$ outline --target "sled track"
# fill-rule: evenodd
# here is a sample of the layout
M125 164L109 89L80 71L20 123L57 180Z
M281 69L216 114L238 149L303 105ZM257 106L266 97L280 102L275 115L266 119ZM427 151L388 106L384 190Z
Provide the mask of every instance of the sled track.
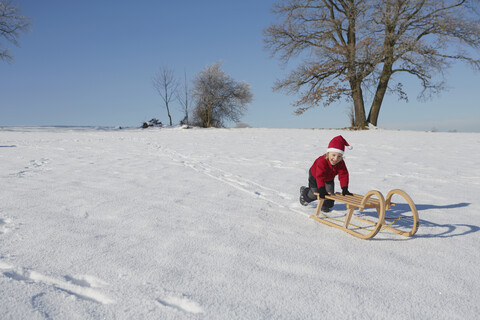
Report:
M262 185L256 182L238 175L214 167L205 163L200 160L196 160L186 156L174 150L166 148L161 146L157 146L163 153L168 155L172 160L182 165L233 187L254 197L259 198L283 209L287 209L296 213L309 217L310 215L295 208L294 206L298 200L290 195Z

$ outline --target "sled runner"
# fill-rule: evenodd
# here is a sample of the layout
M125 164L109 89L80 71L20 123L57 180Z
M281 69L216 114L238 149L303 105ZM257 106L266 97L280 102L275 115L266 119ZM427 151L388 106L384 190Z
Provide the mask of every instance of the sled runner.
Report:
M393 189L387 195L386 200L378 190L371 190L364 196L354 194L351 196L344 196L340 193L326 195L324 199L320 198L319 194L316 193L318 201L317 207L314 215L309 217L313 219L328 225L342 230L362 239L372 239L381 229L387 229L404 236L410 237L414 235L418 229L419 223L418 213L415 204L407 193L399 189ZM410 224L401 226L393 227L396 223L407 216L401 216L394 218L386 218L386 211L397 205L390 200L396 194L404 198L410 207L413 218L413 225L410 230ZM337 201L345 204L347 208L347 213L343 221L324 215L321 211L323 203L327 199ZM375 208L379 219L375 221L359 217L353 215L355 209L362 211L367 208ZM368 227L356 225L351 223L352 218L359 221L364 225L369 225ZM386 223L387 219L393 219L393 222Z

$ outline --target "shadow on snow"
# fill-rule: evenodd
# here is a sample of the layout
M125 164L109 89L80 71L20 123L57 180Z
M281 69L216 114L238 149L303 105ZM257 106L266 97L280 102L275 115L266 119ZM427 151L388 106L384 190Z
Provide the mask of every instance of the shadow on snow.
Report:
M458 204L442 205L418 204L416 207L419 214L419 229L415 235L411 238L405 238L405 240L417 238L443 238L461 236L480 231L480 226L468 224L442 224L427 220L422 219L422 211L433 210L447 210L463 208L472 204L463 202ZM399 217L401 218L393 223L393 227L407 230L412 228L413 219L410 206L407 204L397 203L395 206L386 211L385 217L387 225ZM369 220L376 221L374 220L378 217L375 209L366 210L362 212L355 210L354 215L365 218L370 218ZM429 228L429 233L423 233L421 229L425 230ZM382 240L374 238L373 240ZM344 206L342 203L340 206ZM388 232L386 229L384 232Z

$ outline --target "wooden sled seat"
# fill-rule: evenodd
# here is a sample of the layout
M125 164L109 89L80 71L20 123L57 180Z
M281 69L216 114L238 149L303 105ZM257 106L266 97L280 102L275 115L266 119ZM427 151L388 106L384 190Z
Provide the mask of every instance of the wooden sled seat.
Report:
M328 225L342 230L362 239L368 239L372 238L383 228L387 229L404 236L411 236L415 234L418 229L419 222L418 217L418 213L415 205L410 196L403 191L395 188L388 193L386 200L380 192L375 190L371 190L364 196L356 194L349 196L344 196L340 193L326 195L323 200L317 192L316 194L318 201L317 207L314 216L309 217L313 219ZM385 212L396 204L391 202L392 198L396 193L405 199L409 205L413 216L413 224L412 229L408 232L392 227L393 223L385 224ZM337 201L345 204L347 208L347 213L343 225L338 223L338 220L329 218L321 212L322 205L326 199ZM373 225L373 229L369 229L356 226L356 229L364 229L360 232L350 228L350 223L355 209L362 211L366 208L375 208L378 215L378 221L373 221L357 217L353 218L368 224ZM400 219L399 217L394 222Z

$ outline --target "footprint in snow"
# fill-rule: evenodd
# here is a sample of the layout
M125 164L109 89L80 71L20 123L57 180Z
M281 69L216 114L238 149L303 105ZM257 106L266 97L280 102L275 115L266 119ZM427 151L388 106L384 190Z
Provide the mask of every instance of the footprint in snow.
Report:
M0 235L3 234L8 233L10 230L9 225L13 222L9 219L4 219L0 218Z
M182 297L174 296L168 296L161 298L157 298L156 301L163 306L173 308L185 312L195 314L205 313L204 312L203 308L196 302L189 299L182 295Z
M45 165L49 163L49 159L45 158L41 158L40 160L30 160L29 165L25 166L23 171L21 170L14 174L11 174L11 176L15 176L20 178L36 173L34 172L47 171L52 170L49 168L45 168Z
M102 288L108 286L108 283L104 281L93 276L87 275L81 275L73 277L68 275L64 277L66 281L70 282L76 285L84 287L98 288Z
M46 299L44 299L44 298L46 294L45 292L41 292L31 298L31 304L34 309L35 310L41 314L45 319L51 319L51 317L48 311L48 303Z
M32 270L32 271L21 268L17 268L0 261L0 276L2 275L13 280L29 283L40 283L49 285L59 290L63 291L80 299L87 300L103 304L112 304L116 302L96 289L109 285L105 282L95 277L86 275L73 277L71 276L65 276L61 279L48 276Z

